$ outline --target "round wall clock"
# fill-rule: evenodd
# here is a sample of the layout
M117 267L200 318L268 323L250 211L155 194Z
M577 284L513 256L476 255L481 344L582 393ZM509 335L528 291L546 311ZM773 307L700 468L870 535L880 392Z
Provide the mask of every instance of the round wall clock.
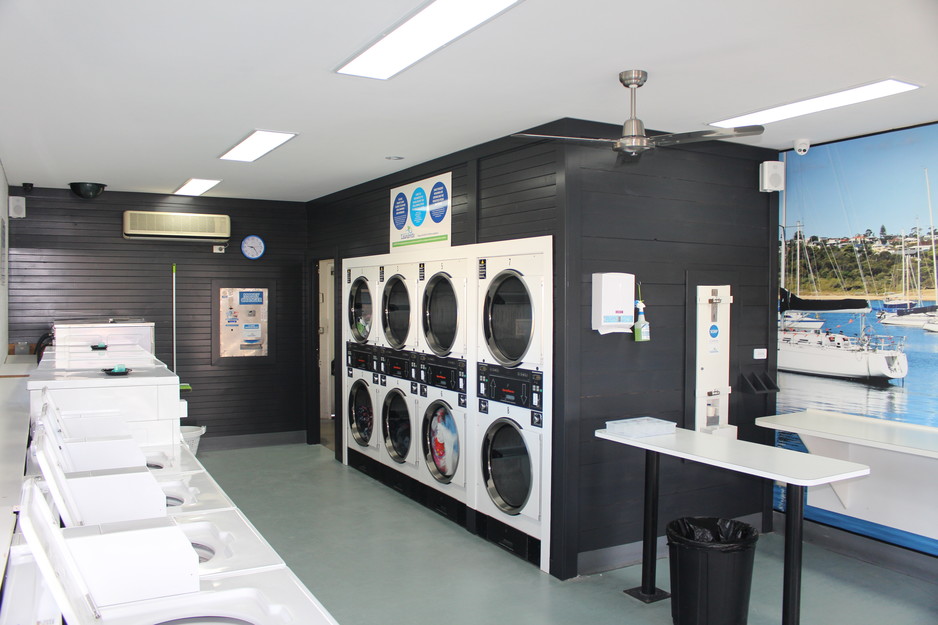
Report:
M248 235L241 241L241 251L245 257L252 260L256 260L263 256L265 249L265 243L258 235Z

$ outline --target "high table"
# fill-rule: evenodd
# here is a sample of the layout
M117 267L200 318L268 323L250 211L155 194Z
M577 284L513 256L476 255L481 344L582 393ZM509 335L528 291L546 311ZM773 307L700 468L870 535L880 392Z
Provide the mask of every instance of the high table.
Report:
M680 458L785 483L787 487L787 502L785 536L782 625L798 625L800 619L801 569L804 493L806 487L866 476L870 471L868 466L846 461L818 456L679 428L671 434L634 438L600 429L594 433L597 437L646 450L642 575L642 586L629 593L648 603L669 596L655 587L655 570L658 506L658 467L661 454Z

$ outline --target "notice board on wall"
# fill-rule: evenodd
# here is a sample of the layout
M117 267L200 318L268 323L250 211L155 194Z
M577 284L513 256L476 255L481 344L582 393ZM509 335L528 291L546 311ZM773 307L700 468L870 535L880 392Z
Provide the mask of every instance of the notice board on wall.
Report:
M272 297L275 291L270 281L261 281L239 286L213 281L213 364L220 364L224 362L271 362L274 355L273 301Z

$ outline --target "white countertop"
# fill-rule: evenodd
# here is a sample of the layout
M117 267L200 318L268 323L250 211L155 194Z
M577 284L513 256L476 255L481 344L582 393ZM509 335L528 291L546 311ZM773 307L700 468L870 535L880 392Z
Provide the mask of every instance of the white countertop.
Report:
M179 385L179 378L164 366L156 367L137 367L129 366L130 372L124 376L109 376L99 369L66 370L56 369L38 369L31 374L26 387L30 390L39 390L45 387L56 389L70 388L112 387L150 385Z
M627 445L747 474L800 486L814 486L864 476L871 472L868 466L846 461L809 454L678 428L673 434L636 438L631 438L601 429L594 434L600 438Z
M756 418L756 424L762 427L791 432L870 447L929 457L938 459L938 428L874 418L816 410L807 410L799 412Z

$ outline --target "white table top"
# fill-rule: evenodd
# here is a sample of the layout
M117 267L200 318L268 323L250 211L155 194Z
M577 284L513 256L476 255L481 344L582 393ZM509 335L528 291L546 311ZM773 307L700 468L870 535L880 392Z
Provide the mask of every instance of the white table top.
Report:
M673 434L636 438L611 433L604 429L596 431L595 436L611 441L730 470L799 486L814 486L869 475L870 469L866 465L778 448L679 428Z
M870 447L929 457L938 459L938 428L874 418L816 410L807 410L799 412L756 418L756 424L763 427L781 430Z

